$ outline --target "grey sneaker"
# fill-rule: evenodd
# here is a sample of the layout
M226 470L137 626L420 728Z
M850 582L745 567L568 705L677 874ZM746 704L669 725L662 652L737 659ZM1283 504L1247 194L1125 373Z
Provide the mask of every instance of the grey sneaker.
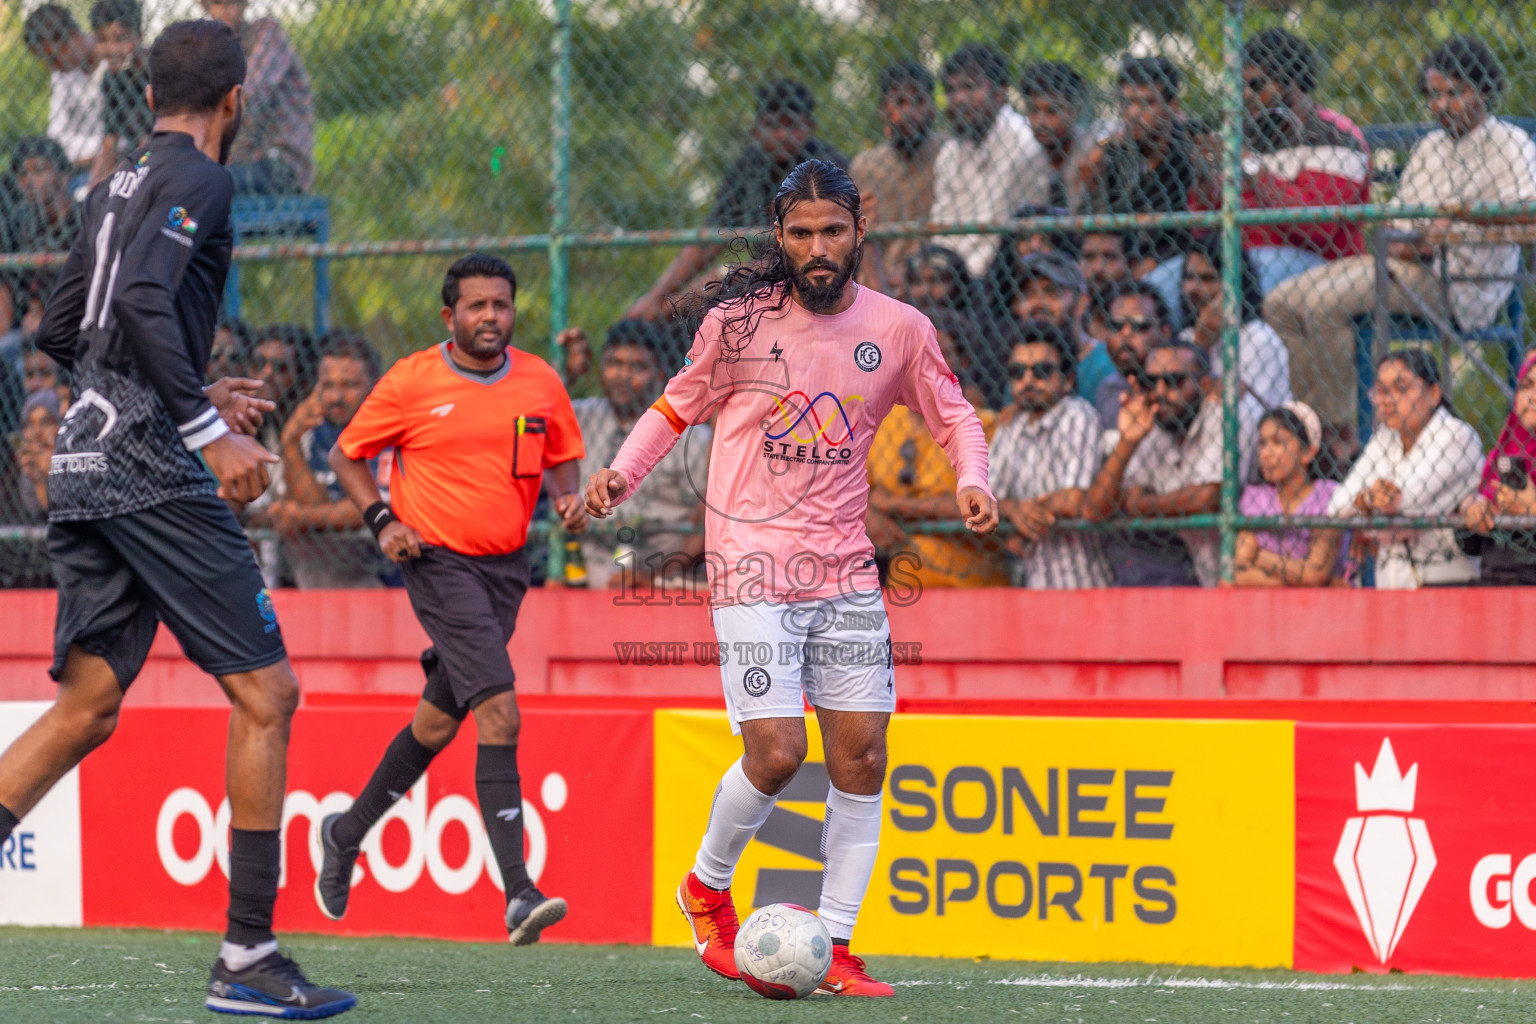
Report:
M347 910L353 870L359 852L359 848L344 849L339 846L334 837L334 828L342 814L337 813L326 816L322 821L319 831L323 857L321 867L315 882L315 894L318 906L326 917L334 921L342 920Z
M536 889L530 888L520 897L510 901L504 918L509 931L509 942L515 946L528 945L539 941L542 930L558 922L566 916L569 907L563 898L545 896Z
M356 1005L356 996L347 991L315 985L308 980L295 962L278 952L274 952L242 971L231 971L220 958L212 969L205 1002L206 1008L215 1012L250 1016L254 1015L293 1020L311 1020L325 1018L347 1011Z

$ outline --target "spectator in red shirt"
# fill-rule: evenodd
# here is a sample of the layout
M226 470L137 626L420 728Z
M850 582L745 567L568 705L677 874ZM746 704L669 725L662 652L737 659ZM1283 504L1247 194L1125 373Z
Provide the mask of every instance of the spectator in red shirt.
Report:
M1361 204L1369 201L1369 156L1362 132L1348 117L1318 105L1312 97L1317 81L1317 58L1309 44L1278 27L1258 33L1244 46L1244 101L1246 113L1242 201L1247 209ZM1258 272L1261 291L1266 294L1282 281L1334 259L1364 254L1363 228L1357 221L1324 223L1255 225L1243 228L1243 245ZM1219 209L1220 195L1199 195L1195 207Z

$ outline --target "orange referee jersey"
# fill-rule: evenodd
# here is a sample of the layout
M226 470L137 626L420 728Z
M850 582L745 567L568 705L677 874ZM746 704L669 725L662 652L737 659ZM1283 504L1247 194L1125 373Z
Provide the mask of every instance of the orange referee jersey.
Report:
M508 347L506 364L497 372L482 378L453 364L448 341L399 360L378 382L340 436L337 444L349 459L369 459L388 446L396 449L390 491L393 514L420 533L425 542L468 555L507 554L523 546L545 468L584 456L584 446L568 394L556 372L537 355Z

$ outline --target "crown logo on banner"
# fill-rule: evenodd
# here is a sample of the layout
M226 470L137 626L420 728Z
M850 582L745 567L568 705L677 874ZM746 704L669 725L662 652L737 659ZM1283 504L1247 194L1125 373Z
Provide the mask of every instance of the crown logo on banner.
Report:
M1384 739L1371 774L1367 775L1359 762L1354 765L1358 812L1385 811L1411 813L1415 805L1418 764L1412 765L1406 775L1401 774L1390 739Z

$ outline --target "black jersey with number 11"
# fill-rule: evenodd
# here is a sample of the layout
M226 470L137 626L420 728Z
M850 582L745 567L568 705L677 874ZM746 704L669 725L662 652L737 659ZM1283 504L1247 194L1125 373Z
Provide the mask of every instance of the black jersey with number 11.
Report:
M233 186L227 170L198 149L185 133L160 132L91 192L85 203L81 231L48 300L38 338L38 347L72 371L75 395L60 430L48 478L51 521L99 519L142 510L182 496L216 493L217 483L195 453L228 430L201 389L222 292L229 269L233 236L229 216Z

